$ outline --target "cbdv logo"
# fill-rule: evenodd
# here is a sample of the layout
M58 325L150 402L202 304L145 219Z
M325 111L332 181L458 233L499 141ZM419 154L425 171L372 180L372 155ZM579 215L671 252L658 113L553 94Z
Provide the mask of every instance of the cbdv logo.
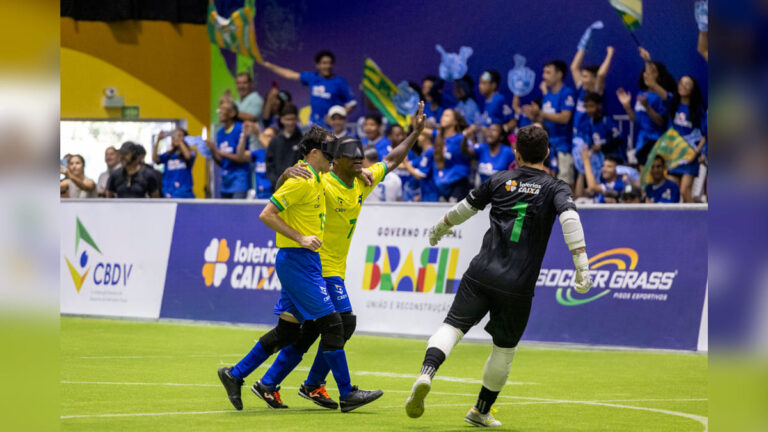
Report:
M540 286L557 288L555 295L557 302L564 306L577 306L592 302L613 293L612 297L617 300L666 301L678 271L642 271L636 270L639 259L638 253L634 249L628 248L616 248L605 251L594 256L589 259L590 271L593 281L593 287L588 294L581 298L573 296L571 288L574 284L575 273L574 269L541 269L536 285ZM615 266L613 270L600 268L610 265Z
M401 261L401 252L399 247L393 246L382 247L371 245L367 248L362 288L364 290L396 291L413 292L433 292L437 294L454 294L458 287L460 280L456 278L456 274L459 255L459 248L426 248L421 251L419 262L421 266L417 270L414 265L414 250L408 250L405 259Z
M97 261L92 267L92 258L95 254L103 255L95 241L79 218L80 217L76 217L75 239L75 265L66 256L64 257L66 262L75 287L79 294L92 268L91 279L94 285L99 286L113 286L121 284L126 286L130 277L133 266L133 264Z
M281 286L274 267L276 256L279 249L273 246L273 241L269 241L266 247L258 247L251 243L245 245L237 239L233 253L229 247L229 241L225 238L212 238L203 253L205 262L201 272L205 285L219 287L229 274L229 286L234 289L249 289L280 290ZM232 257L231 273L229 261Z

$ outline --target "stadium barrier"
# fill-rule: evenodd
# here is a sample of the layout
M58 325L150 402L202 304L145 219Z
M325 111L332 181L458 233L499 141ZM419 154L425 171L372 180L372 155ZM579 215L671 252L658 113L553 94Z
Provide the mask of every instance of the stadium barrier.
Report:
M257 219L265 201L239 202L215 200L151 202L144 201L70 200L62 202L62 242L61 313L146 318L171 318L273 325L273 306L280 294L280 283L274 270L275 254L274 234ZM575 293L571 287L574 274L571 256L563 241L559 223L555 223L537 286L525 340L667 349L706 350L705 303L707 276L706 206L601 205L580 207L595 286L586 296ZM462 275L479 248L488 226L487 211L468 221L434 248L427 243L428 229L450 207L445 204L388 204L368 203L358 219L347 263L346 284L362 332L393 335L428 336L437 328L448 311ZM474 339L488 339L482 322L465 336Z

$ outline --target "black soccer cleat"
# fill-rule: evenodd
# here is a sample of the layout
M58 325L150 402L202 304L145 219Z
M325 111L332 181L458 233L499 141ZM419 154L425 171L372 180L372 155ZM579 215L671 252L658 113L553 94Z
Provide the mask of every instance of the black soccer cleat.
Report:
M254 383L251 389L255 395L267 403L268 407L274 409L284 409L289 407L283 404L281 398L279 391L279 387L274 389L271 388L263 384L259 380Z
M302 384L298 392L300 396L313 402L317 405L326 408L334 410L338 409L338 403L330 398L324 385L318 386L313 386Z
M381 397L384 393L380 390L371 391L361 390L356 386L353 386L350 393L347 397L340 400L341 412L348 412L374 401Z
M241 397L241 388L243 384L243 380L235 377L231 375L232 366L218 369L218 375L227 393L229 400L237 410L243 410L243 405Z

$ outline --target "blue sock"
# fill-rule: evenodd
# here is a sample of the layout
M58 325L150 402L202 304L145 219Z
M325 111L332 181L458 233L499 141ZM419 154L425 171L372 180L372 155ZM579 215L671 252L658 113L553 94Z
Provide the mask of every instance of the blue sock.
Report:
M315 386L323 385L327 376L330 371L330 367L323 354L322 348L322 344L318 344L318 350L315 358L305 382L306 385Z
M231 373L235 378L244 379L249 375L271 355L264 350L260 342L259 341L245 357L233 367Z
M345 354L345 352L342 348L341 350L328 351L324 351L323 355L327 363L329 364L340 393L340 396L343 400L351 391L351 381Z
M276 388L301 361L304 353L299 352L293 345L289 345L282 349L275 360L261 380L261 383L272 388Z

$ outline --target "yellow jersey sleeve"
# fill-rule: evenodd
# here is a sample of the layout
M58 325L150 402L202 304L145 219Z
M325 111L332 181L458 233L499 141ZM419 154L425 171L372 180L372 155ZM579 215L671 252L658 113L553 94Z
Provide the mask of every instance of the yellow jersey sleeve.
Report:
M306 193L309 185L307 181L303 179L294 178L290 178L271 196L270 201L282 212L291 206L301 203L306 197Z
M314 235L323 241L324 235L326 212L325 199L322 183L316 174L310 179L304 179L292 178L286 181L269 200L280 210L280 217L292 228L303 235ZM277 232L276 237L277 248L297 248L302 247L299 243Z
M363 195L363 199L365 199L385 177L388 173L387 166L384 162L379 162L367 168L367 170L373 174L374 180L373 184L370 186L365 186L361 181L361 188Z

